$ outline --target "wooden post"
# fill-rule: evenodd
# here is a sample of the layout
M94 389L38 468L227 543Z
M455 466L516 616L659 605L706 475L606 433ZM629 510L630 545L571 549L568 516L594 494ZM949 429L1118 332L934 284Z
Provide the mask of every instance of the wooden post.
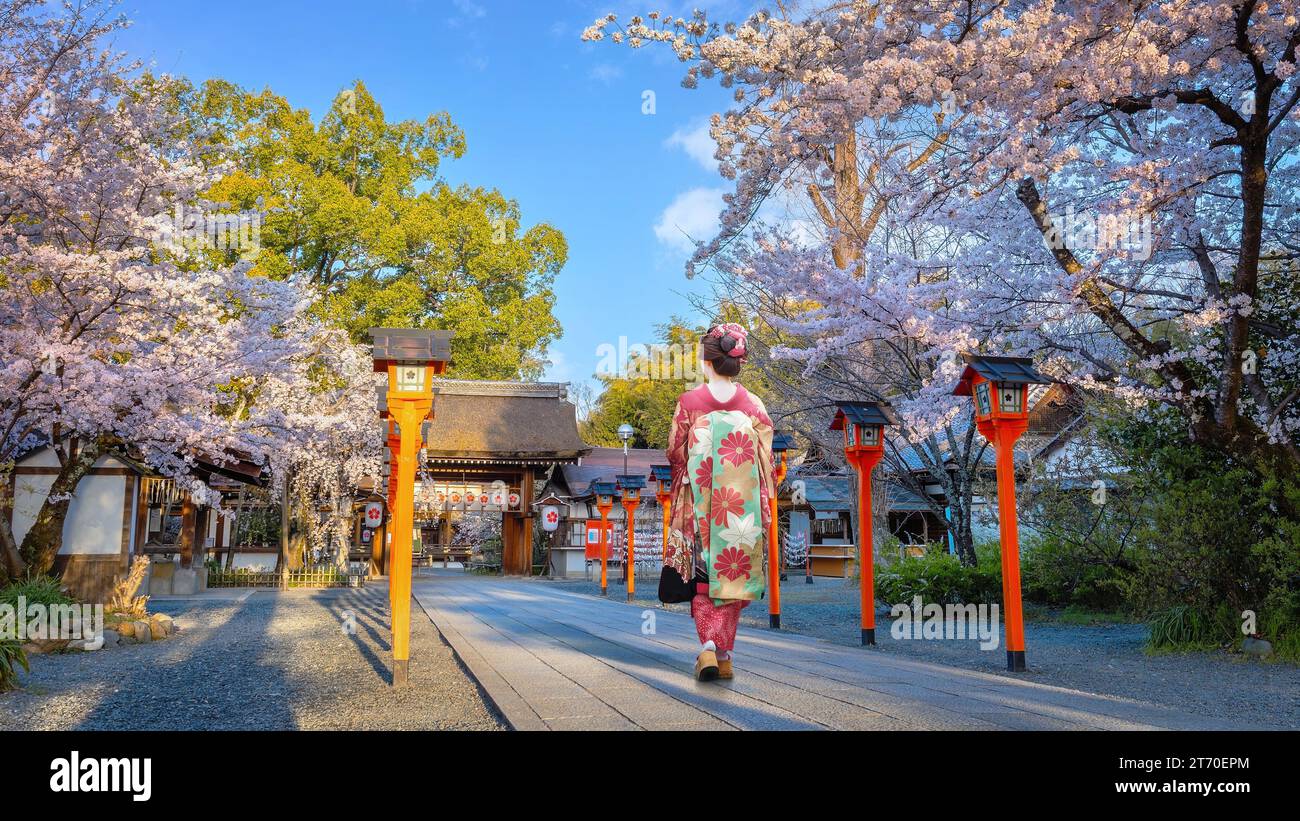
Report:
M786 477L787 469L785 451L774 454L773 487L773 494L770 500L770 526L768 535L769 595L769 624L772 629L779 629L781 625L781 595L780 582L785 579L783 556L779 540L779 490Z
M608 539L608 515L612 507L605 505L597 505L601 515L600 547L601 569L601 596L607 596L607 589L608 577L607 570L609 546Z
M1026 669L1025 648L1019 558L1018 528L1013 451L1015 442L1027 428L1027 421L999 419L993 423L998 494L998 509L1006 642L1008 671L1021 672Z
M206 543L211 517L211 509L205 505L195 507L195 517L194 558L194 566L202 567L206 561L207 547Z
M371 543L370 575L374 577L386 575L385 552L385 542L386 524L372 530Z
M775 492L769 501L770 509L770 522L768 539L769 626L773 629L780 629L781 625L780 554L778 526L778 500Z
M432 399L398 398L389 393L388 402L390 414L396 418L400 431L400 443L398 459L395 468L397 489L392 520L390 591L392 602L393 685L400 686L407 682L409 667L410 612L412 559L412 533L414 525L414 485L416 469L416 457L421 441L420 424L431 409Z
M626 585L626 598L628 602L634 601L635 585L635 512L639 503L639 496L625 493L622 504L625 512L625 534L626 548L625 563Z
M812 563L812 534L810 530L806 538L805 547L805 584L813 584Z
M662 525L662 541L663 561L667 564L668 556L668 540L671 516L671 497L665 493L661 501Z
M534 491L534 478L532 469L528 467L523 468L520 483L520 495L522 511L519 515L518 522L520 549L520 555L524 576L531 576L532 568L533 544L533 525L532 502Z
M187 493L182 503L181 523L178 535L178 549L180 556L180 566L187 569L192 567L193 562L196 533L196 507L191 497Z
M865 450L855 453L848 453L847 457L856 470L858 478L858 520L861 626L861 642L863 646L875 644L874 554L873 546L872 485L871 473L882 457L880 452Z

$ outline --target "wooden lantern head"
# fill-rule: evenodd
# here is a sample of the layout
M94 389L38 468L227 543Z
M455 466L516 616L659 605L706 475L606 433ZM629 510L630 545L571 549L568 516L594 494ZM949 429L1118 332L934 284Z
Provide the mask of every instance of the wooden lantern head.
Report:
M953 393L959 396L971 396L974 402L977 421L984 422L995 420L1028 420L1028 386L1032 384L1050 384L1051 380L1037 372L1029 358L962 355L967 364Z
M626 506L638 503L640 498L640 490L646 486L646 481L643 476L635 475L616 475L617 485L621 495L621 502Z
M793 437L786 432L781 430L774 431L772 446L774 468L778 471L783 470L786 466L787 452L793 448L795 444Z
M886 404L871 402L853 402L845 401L836 403L838 409L830 427L831 430L843 430L845 438L845 454L851 456L863 453L882 453L884 448L883 426L895 424L895 418L891 408Z
M388 373L388 394L414 398L430 398L433 393L433 377L444 372L450 359L450 331L391 328L371 328L370 332L372 339L372 356L375 371Z
M596 495L598 508L611 509L613 504L613 497L616 490L616 486L614 482L609 482L599 481L592 484L592 492Z
M672 474L670 465L651 465L651 477L656 484L656 498L661 499L668 497L671 491L671 484Z

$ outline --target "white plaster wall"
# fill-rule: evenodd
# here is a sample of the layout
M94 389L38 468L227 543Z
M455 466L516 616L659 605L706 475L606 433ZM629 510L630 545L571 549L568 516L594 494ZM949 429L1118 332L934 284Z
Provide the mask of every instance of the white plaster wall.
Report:
M15 538L20 544L32 527L53 482L56 477L52 475L24 475L20 474L15 477L15 492L12 525Z
M122 519L125 496L125 477L117 475L91 475L83 478L79 484L70 505L64 525L61 555L112 555L121 553ZM20 542L30 530L55 478L51 475L20 475L16 477L13 522L14 537Z
M553 573L557 576L564 577L582 577L585 573L585 548L565 548L557 547L552 549L551 556Z
M275 569L277 558L276 554L260 553L235 553L233 568L238 569L245 569L264 572L269 572ZM225 553L221 553L221 560L224 567Z

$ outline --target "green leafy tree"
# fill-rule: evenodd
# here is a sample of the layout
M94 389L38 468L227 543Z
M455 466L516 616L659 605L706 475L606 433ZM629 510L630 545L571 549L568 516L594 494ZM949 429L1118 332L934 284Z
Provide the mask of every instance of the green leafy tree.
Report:
M583 439L590 444L604 446L621 446L616 430L624 423L631 424L636 431L630 445L641 448L666 448L673 414L679 394L697 384L698 369L696 345L703 330L675 317L658 328L658 341L647 350L629 351L629 360L619 372L599 375L604 388L582 426Z
M464 155L465 136L445 112L422 119L390 122L362 82L342 91L319 122L272 91L251 92L217 79L198 88L177 84L177 110L192 120L195 138L229 149L235 166L209 193L210 199L236 209L258 209L265 212L254 270L274 279L308 279L325 294L318 310L363 342L368 328L382 325L453 330L453 375L469 378L538 378L545 366L546 349L562 332L553 314L553 281L567 259L567 244L561 232L545 223L524 228L518 203L492 188L447 185L438 175L442 160Z

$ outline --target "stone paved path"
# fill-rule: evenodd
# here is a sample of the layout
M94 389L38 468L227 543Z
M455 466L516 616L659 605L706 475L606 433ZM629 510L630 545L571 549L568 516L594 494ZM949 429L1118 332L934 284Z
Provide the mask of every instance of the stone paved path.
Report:
M1088 693L891 656L881 651L841 646L805 636L742 627L736 653L736 678L731 682L698 683L690 676L698 642L689 616L560 590L544 581L440 574L417 577L413 595L512 726L519 730L622 729L818 729L893 730L928 729L1219 729L1252 728L1213 716L1193 715L1150 703ZM654 634L643 634L644 614L654 615Z

